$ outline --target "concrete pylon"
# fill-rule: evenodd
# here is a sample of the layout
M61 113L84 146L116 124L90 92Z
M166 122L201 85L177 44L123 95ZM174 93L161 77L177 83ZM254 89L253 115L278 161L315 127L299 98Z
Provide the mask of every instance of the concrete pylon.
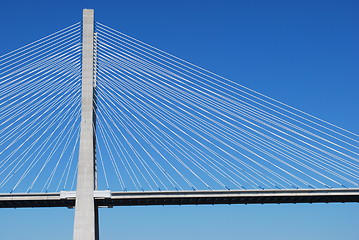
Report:
M95 166L94 129L93 125L95 116L93 108L94 90L94 9L83 9L83 31L82 54L82 113L79 154L78 171L76 197L75 212L74 231L73 240L98 240L98 209L94 202L95 178Z

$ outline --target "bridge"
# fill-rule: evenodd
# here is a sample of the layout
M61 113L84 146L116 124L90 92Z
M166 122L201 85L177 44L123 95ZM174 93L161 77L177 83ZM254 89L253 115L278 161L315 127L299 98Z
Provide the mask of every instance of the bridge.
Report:
M358 135L275 100L162 51L95 21L93 10L84 10L83 21L0 57L1 124L0 133L0 208L39 207L62 207L75 208L74 239L98 239L98 207L147 205L226 204L348 202L359 202L358 173Z

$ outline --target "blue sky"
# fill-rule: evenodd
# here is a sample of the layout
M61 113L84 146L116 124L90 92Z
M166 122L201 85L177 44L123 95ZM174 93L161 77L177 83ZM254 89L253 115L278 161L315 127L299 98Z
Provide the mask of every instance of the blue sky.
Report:
M81 21L82 8L94 8L96 20L118 30L251 88L354 132L359 132L359 114L358 107L359 71L358 64L359 48L358 13L359 3L355 1L153 1L64 1L59 2L45 1L3 1L0 6L1 44L0 55L8 52L72 24ZM356 239L358 235L359 211L358 204L289 204L285 205L148 207L129 207L100 210L102 239L220 239L339 239ZM0 209L1 239L72 239L73 210L63 209Z

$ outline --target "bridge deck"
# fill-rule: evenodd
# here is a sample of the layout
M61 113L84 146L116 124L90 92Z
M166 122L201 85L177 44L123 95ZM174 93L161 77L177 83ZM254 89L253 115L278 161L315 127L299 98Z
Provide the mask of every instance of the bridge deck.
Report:
M191 205L214 204L257 204L280 203L289 203L348 202L359 202L359 189L292 189L290 190L242 190L212 191L164 191L142 192L123 192L95 191L95 204L101 207L124 206L165 205ZM18 194L0 194L0 208L46 207L67 207L71 208L75 206L76 192L61 192L59 193L40 193Z

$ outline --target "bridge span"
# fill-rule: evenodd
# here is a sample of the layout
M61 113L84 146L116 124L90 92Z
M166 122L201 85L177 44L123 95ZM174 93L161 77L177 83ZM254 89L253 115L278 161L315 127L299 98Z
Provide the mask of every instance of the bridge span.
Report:
M200 205L223 204L258 204L271 203L275 204L288 203L322 203L345 202L359 202L359 188L357 189L294 189L248 190L229 190L185 191L162 191L140 192L94 191L94 197L95 205L99 207L128 206L172 205ZM22 193L0 194L0 208L61 207L74 208L76 200L76 192L72 191L64 191L55 193Z

